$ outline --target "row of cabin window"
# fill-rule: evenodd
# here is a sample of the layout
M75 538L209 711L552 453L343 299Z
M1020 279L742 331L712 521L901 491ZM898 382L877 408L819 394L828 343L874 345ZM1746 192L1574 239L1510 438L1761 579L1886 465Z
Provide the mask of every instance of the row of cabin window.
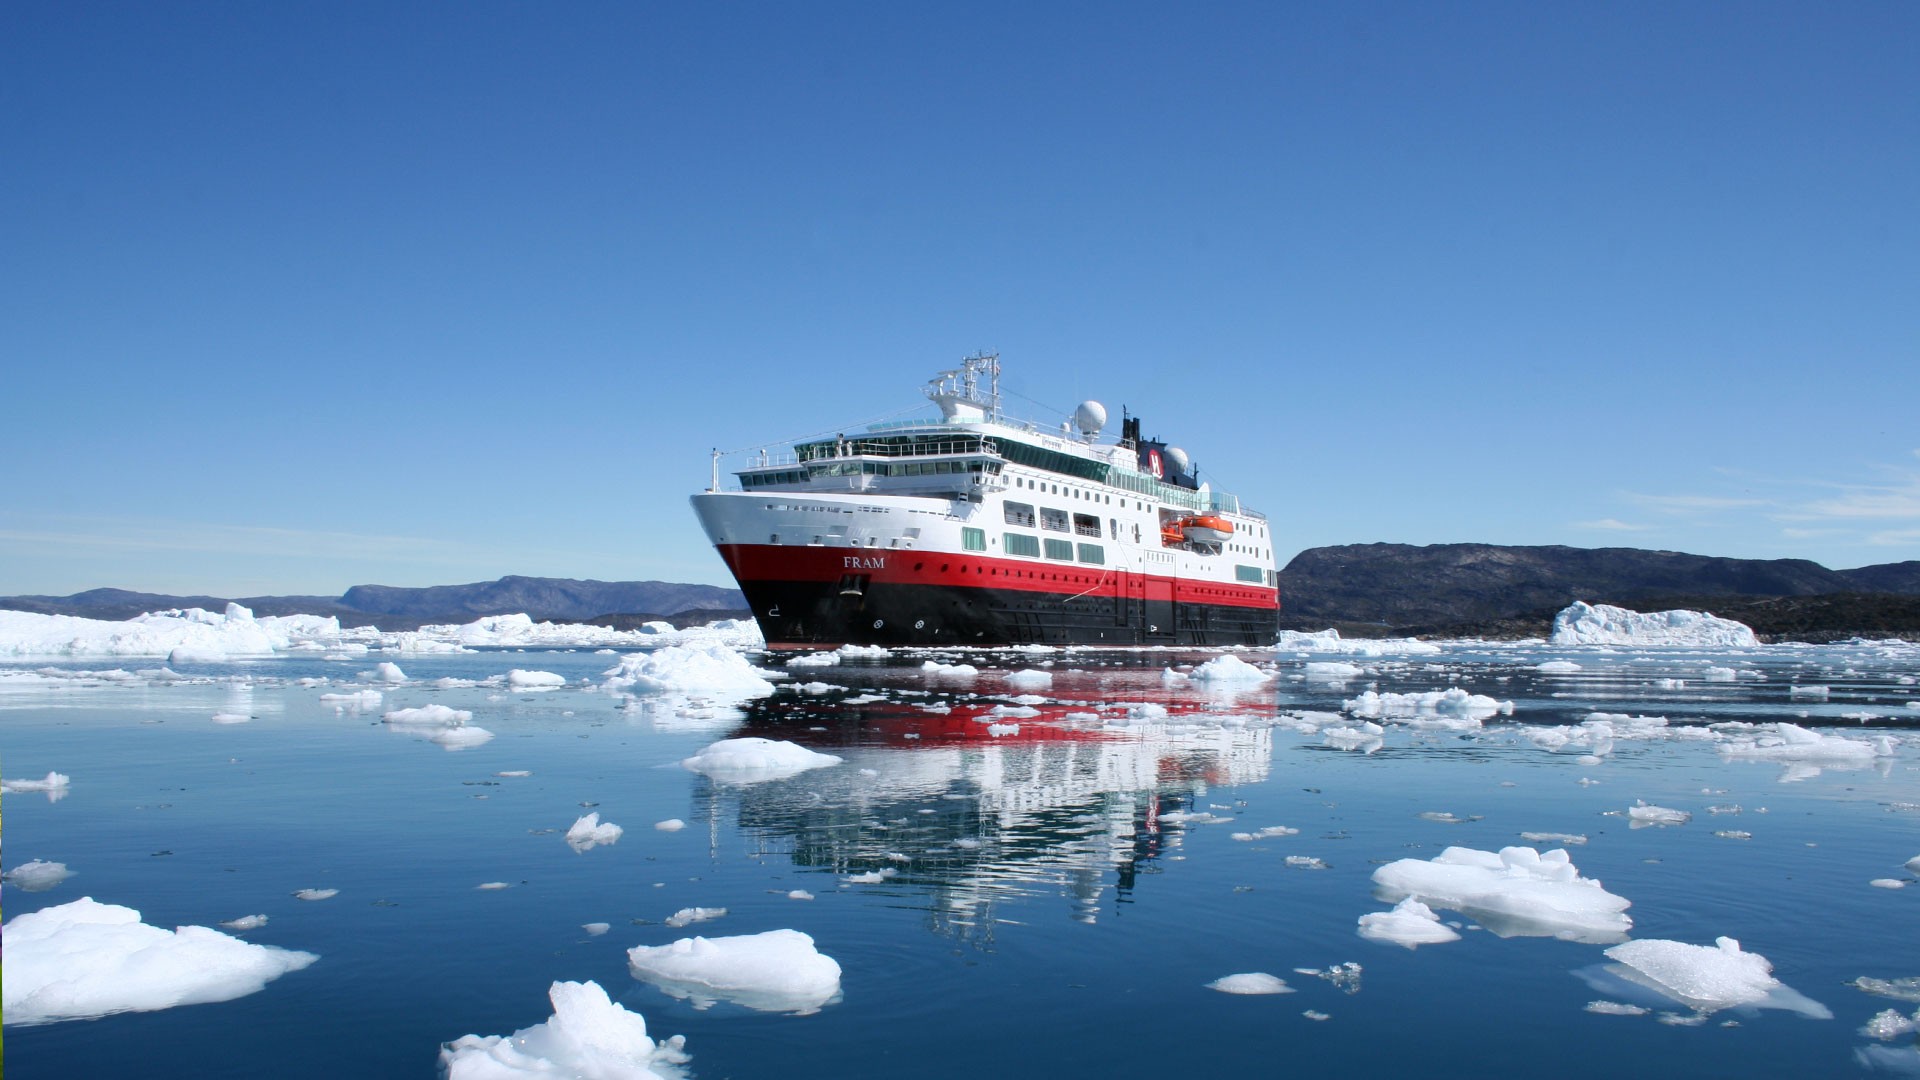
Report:
M1050 560L1069 562L1077 561L1091 565L1104 565L1104 549L1101 545L1081 543L1051 538L1041 538L1025 534L1009 532L1003 534L1003 550L1009 555L1038 558L1043 556Z
M1100 520L1097 515L1075 513L1070 515L1065 510L1043 507L1038 510L1037 520L1040 527L1048 530L1063 532L1071 531L1084 536L1097 537L1101 535ZM1036 509L1030 504L1007 502L1004 506L1005 523L1029 527L1036 525Z

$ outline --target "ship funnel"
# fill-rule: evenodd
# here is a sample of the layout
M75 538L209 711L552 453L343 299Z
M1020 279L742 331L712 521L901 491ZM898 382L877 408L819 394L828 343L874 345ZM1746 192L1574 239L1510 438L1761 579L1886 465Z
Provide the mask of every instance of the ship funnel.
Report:
M1082 403L1077 407L1075 414L1075 424L1082 435L1090 440L1099 434L1107 420L1107 413L1103 405L1097 401L1090 400Z

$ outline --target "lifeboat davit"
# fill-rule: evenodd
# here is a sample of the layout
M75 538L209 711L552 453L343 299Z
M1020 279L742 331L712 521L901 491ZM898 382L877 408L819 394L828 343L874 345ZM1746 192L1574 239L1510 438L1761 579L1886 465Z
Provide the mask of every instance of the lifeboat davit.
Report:
M1174 524L1185 540L1192 543L1221 544L1230 539L1234 531L1234 525L1222 516L1208 514L1191 516L1180 519Z

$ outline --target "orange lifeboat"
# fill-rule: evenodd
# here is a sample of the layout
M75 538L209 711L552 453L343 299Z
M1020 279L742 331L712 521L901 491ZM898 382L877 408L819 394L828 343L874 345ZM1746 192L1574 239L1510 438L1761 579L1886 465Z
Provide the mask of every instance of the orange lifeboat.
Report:
M1175 522L1174 526L1187 542L1207 544L1222 544L1231 538L1234 531L1234 525L1222 516L1209 514L1184 517Z

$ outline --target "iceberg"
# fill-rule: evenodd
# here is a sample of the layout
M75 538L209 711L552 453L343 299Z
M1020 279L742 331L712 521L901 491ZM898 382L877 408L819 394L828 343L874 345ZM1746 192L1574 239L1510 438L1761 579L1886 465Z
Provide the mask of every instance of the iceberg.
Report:
M774 692L773 683L740 653L722 644L688 645L669 645L653 651L625 656L617 666L606 671L608 689L644 693L719 693L743 698L767 696Z
M1296 991L1282 979L1264 972L1252 972L1224 976L1206 984L1206 988L1225 993L1244 995L1261 995L1291 993Z
M628 950L629 966L634 977L653 984L672 996L692 1000L696 1008L706 1008L723 999L758 1011L809 1014L834 1001L840 994L841 965L817 950L810 935L791 929L780 929L752 935L683 938L662 946L641 946Z
M1607 605L1592 605L1578 601L1556 614L1549 640L1555 646L1598 645L1724 647L1756 647L1759 643L1752 629L1741 623L1690 610L1676 610L1645 614Z
M127 1011L153 1011L184 1005L225 1001L255 993L282 975L305 968L319 958L315 954L252 944L207 927L185 926L170 931L145 924L135 909L98 903L89 897L18 916L4 924L5 976L0 991L5 1024L38 1024L99 1017Z
M1459 940L1460 936L1456 931L1442 923L1429 907L1416 899L1409 897L1400 901L1391 911L1371 913L1358 918L1358 934L1370 940L1401 945L1409 949L1425 944L1444 943Z
M1377 868L1372 877L1385 899L1415 898L1426 905L1461 911L1500 936L1549 936L1594 944L1623 940L1633 923L1625 913L1631 902L1604 890L1599 882L1582 876L1563 848L1540 852L1530 847L1507 847L1496 853L1451 846L1431 860L1402 859Z
M443 1045L439 1062L448 1080L510 1080L515 1077L584 1077L599 1080L668 1080L681 1074L675 1069L656 1070L655 1065L674 1066L688 1061L681 1035L656 1043L648 1034L644 1018L611 1000L600 984L555 981L548 992L554 1014L546 1021L504 1036L467 1035Z
M1832 1013L1823 1006L1786 988L1772 974L1772 965L1764 956L1743 951L1737 939L1721 936L1712 947L1660 939L1641 939L1613 946L1604 953L1617 964L1610 974L1641 985L1702 1014L1738 1006L1787 1008L1812 1018L1829 1019Z
M624 829L616 824L601 821L596 810L577 819L565 835L565 841L575 852L584 852L602 844L611 845L623 835Z
M842 758L809 750L791 742L754 737L721 740L711 744L699 753L682 761L683 767L719 780L744 783L789 777L811 769L841 763Z

